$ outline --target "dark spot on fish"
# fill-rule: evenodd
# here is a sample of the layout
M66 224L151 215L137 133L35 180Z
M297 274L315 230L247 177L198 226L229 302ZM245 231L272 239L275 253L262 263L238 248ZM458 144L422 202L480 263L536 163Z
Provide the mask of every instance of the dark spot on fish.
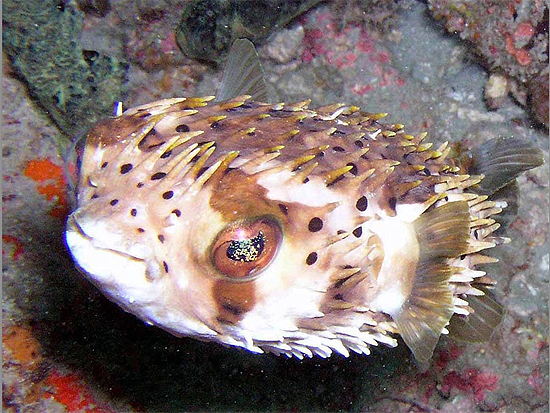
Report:
M351 163L347 163L346 166L350 166L352 167L349 172L355 176L357 176L358 172L358 170L357 166L353 163L349 162Z
M341 135L346 135L346 132L340 130L336 130L332 135L338 135L343 136Z
M318 254L315 252L313 252L309 254L306 259L306 264L308 265L312 265L316 262L318 258Z
M197 154L197 155L193 157L190 161L190 163L196 163L200 158L201 154Z
M307 176L303 181L304 184L308 182L309 182L309 178Z
M345 300L344 299L343 295L340 293L338 293L333 296L334 300L341 301Z
M154 174L153 174L150 179L153 180L159 180L165 177L167 174L163 172L158 172Z
M424 168L424 169L418 172L421 174L427 176L431 176L431 173L429 169L428 168Z
M144 183L140 182L138 183L137 183L136 187L138 188L142 188L144 185Z
M167 191L162 194L163 199L166 199L167 200L172 198L174 194L173 191Z
M169 268L167 263L165 262L167 261L163 261L163 266L166 274L167 273L169 272Z
M125 174L129 172L133 169L133 165L128 163L129 164L125 164L120 167L120 172L121 174Z
M241 316L239 315L243 314L244 310L228 302L225 302L221 304L221 307L225 310L236 316Z
M345 152L345 149L343 147L339 146L336 146L332 148L334 150L332 151L339 152Z
M360 238L362 234L362 227L358 227L354 229L352 233L353 233L353 234L356 238Z
M288 207L285 205L280 203L279 205L278 203L279 208L284 215L288 215Z
M90 198L91 199L95 199L99 197L98 195L94 193Z
M147 138L147 136L153 136L157 135L157 131L153 128L145 135L145 138Z
M316 157L321 158L325 156L325 153L326 152L323 151L319 152L317 155L316 153Z
M448 196L445 196L443 199L444 199L447 203L449 199Z
M323 222L319 217L315 217L311 219L308 225L308 228L310 232L316 232L320 231L323 227Z
M103 162L100 168L103 169L104 169L108 166L108 162Z
M164 235L160 234L157 237L160 242L163 243L164 243L165 239Z
M461 255L460 258L460 260L464 260L466 257L466 255Z
M395 197L390 197L388 200L388 204L391 210L395 211L397 200Z
M142 228L137 228L137 230L139 233L143 233L146 231Z
M346 233L346 231L341 229L337 231L337 235L340 235Z
M184 133L189 131L190 129L188 125L184 124L180 124L175 128L176 132L180 133Z
M163 159L170 157L168 156L171 156L172 152L173 151L169 150L165 152L159 157Z
M119 200L117 199L113 199L110 201L110 205L112 206L116 206L114 205L118 204Z
M218 129L221 125L220 122L216 121L215 121L210 124L210 128L214 129Z
M254 136L255 135L255 131L250 131L246 133L248 134L246 135L250 136Z
M137 216L137 209L131 209L130 214L130 215L134 217Z
M364 147L364 142L360 140L356 140L355 142L354 140L354 143L357 147L362 148Z
M181 211L178 209L174 209L172 212L172 214L176 215L176 217L180 217L181 215Z
M356 207L359 211L363 212L364 211L368 208L368 201L366 197L364 196L363 196L359 198L356 203Z

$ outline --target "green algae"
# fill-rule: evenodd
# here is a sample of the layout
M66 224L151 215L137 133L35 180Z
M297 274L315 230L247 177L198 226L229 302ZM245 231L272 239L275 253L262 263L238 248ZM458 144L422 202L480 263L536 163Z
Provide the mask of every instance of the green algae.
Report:
M92 50L82 50L79 40L83 25L84 14L71 6L62 2L50 0L30 1L5 0L2 5L3 19L3 46L12 64L12 69L27 86L29 93L39 106L43 108L65 136L60 135L55 141L59 149L64 150L70 142L83 133L100 119L112 113L113 103L122 97L122 86L126 77L127 65L113 58L99 54Z

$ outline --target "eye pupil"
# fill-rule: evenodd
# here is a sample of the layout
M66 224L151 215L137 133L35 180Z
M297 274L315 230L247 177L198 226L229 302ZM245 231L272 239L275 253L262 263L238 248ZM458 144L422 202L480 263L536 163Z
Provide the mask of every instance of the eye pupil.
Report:
M251 220L235 221L220 232L214 241L212 247L212 263L219 275L230 281L241 282L247 282L256 278L274 259L283 239L283 235L280 227L276 221L269 217L259 217Z
M229 243L226 254L228 258L234 261L245 262L251 262L257 260L261 255L264 249L265 243L265 237L262 231L259 231L257 236L253 238L241 240L234 240Z

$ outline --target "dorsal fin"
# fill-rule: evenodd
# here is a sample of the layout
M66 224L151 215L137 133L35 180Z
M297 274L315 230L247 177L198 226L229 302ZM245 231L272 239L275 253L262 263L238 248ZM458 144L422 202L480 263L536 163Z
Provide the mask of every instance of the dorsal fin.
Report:
M467 202L451 202L423 214L414 222L414 226L419 244L419 257L410 294L398 311L391 315L397 326L400 334L419 362L424 363L430 359L441 334L454 312L453 295L449 282L453 270L447 263L447 259L460 256L466 251L468 246L470 217Z
M224 101L242 95L250 95L254 101L269 103L267 88L259 58L253 43L247 39L237 39L233 43L229 52L225 67L221 86L216 99L218 101Z
M512 181L523 172L541 165L544 161L540 150L529 143L521 139L498 137L485 142L476 148L472 150L471 159L472 161L467 173L473 175L478 175L483 174L484 178L480 183L478 188L475 188L477 192L486 195L492 194Z

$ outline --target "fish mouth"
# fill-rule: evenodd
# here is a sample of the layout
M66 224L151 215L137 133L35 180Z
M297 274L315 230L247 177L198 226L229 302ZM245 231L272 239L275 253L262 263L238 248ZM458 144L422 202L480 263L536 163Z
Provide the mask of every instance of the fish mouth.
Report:
M80 238L79 244L86 243L91 247L95 249L116 254L127 259L138 262L145 262L145 257L140 256L121 251L122 250L101 243L94 237L89 234L75 216L75 214L71 214L67 219L66 234L67 245L68 245L70 251L75 255L73 246L70 240Z

